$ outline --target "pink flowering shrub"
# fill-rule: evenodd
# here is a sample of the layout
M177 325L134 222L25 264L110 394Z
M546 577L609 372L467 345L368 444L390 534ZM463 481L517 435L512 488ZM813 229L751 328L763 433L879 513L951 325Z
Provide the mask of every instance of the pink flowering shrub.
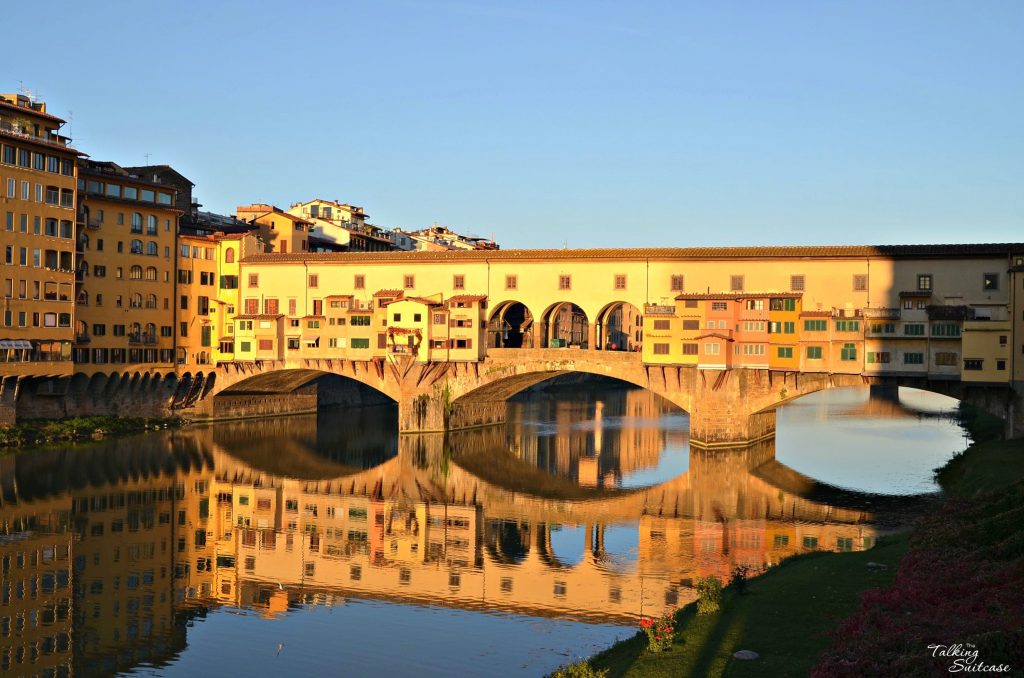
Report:
M958 657L955 650L943 657L944 649L928 646L959 646L962 653L977 653L973 659L959 655L961 661L974 666L1003 664L1018 670L1024 663L1024 532L1024 482L996 495L950 502L918 527L891 587L863 592L860 609L837 629L833 646L822 657L811 675L817 678L839 678L870 675L944 675Z

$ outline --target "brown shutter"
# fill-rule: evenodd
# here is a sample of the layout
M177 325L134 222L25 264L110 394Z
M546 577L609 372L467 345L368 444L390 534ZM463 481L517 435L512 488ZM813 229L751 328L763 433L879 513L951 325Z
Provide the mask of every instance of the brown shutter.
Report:
M377 348L382 349L386 349L387 345L387 339L385 333L378 333Z

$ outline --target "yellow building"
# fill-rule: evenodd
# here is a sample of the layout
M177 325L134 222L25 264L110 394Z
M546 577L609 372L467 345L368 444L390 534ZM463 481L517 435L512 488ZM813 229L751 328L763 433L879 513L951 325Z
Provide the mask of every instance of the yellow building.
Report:
M768 330L769 338L768 362L771 369L795 371L800 369L801 358L799 348L800 326L800 315L802 311L802 294L793 293L786 295L772 296L769 300Z
M69 145L70 140L58 132L65 121L48 113L45 104L17 94L0 94L0 246L3 252L3 306L0 318L0 375L62 375L72 373L72 343L75 333L74 325L76 161L81 154Z
M174 206L174 188L130 174L115 163L84 160L79 163L79 194L82 229L79 234L81 253L78 264L76 300L76 371L85 373L171 368L175 361L175 321L180 300L176 298L175 283L176 238L180 213Z
M259 240L257 232L251 231L246 233L217 235L215 239L215 256L217 265L215 303L214 309L210 316L213 328L212 345L213 361L216 363L235 360L235 318L242 306L240 292L240 262L244 257L263 251L263 243Z
M213 352L217 306L215 302L218 284L217 237L178 234L178 257L176 277L176 294L178 313L176 364L181 366L210 365L213 361Z
M485 330L487 301L484 295L457 295L443 302L438 294L433 298L411 297L402 296L383 307L387 322L385 337L386 351L389 356L411 356L420 362L476 362L485 358Z
M362 207L321 199L316 199L292 205L286 213L306 220L312 224L311 235L313 245L309 249L323 251L388 251L393 249L391 239L385 236L380 228L367 223L368 216Z
M309 236L314 225L309 221L283 211L273 205L257 203L237 207L235 215L238 219L258 227L260 240L265 244L265 251L284 254L305 252L309 250Z
M1006 383L1011 380L1010 362L1011 358L1011 346L1010 339L1013 325L1005 313L1001 313L995 318L964 321L962 342L963 358L963 370L960 377L964 382Z

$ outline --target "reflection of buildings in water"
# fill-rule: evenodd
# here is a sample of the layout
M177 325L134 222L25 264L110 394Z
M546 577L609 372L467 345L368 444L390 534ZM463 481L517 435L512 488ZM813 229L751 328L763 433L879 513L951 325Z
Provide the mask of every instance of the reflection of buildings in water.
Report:
M773 449L765 445L739 453L692 452L689 473L647 491L616 492L590 499L546 499L492 485L467 473L439 450L421 450L414 465L402 453L377 467L340 478L302 480L270 474L222 452L211 428L146 439L153 462L125 456L83 458L63 471L69 479L94 474L91 480L66 480L63 494L53 482L37 496L5 497L2 508L5 603L0 617L11 619L1 646L12 667L70 665L79 672L123 670L141 661L161 663L185 646L183 613L218 605L253 608L273 617L296 604L341 605L346 598L365 597L626 623L640 614L657 614L692 600L694 579L709 574L726 578L739 563L759 569L805 549L860 550L874 542L869 513L810 502L770 484L750 471L770 461ZM638 521L636 561L606 551L605 527ZM552 545L552 529L581 526L582 538L565 553ZM602 453L610 443L608 429L602 435ZM18 471L0 466L6 476Z
M668 435L659 421L664 415L679 411L665 400L646 390L633 388L618 388L599 392L598 398L564 399L530 398L510 402L506 434L508 447L521 459L554 475L577 479L581 485L613 487L621 481L622 477L640 470L656 467ZM536 424L524 424L525 419L551 422L551 433L544 426L539 432ZM673 443L686 442L686 433L679 432L673 436Z
M71 559L72 535L69 528L70 502L64 499L44 502L26 509L4 505L2 511L2 533L0 537L0 562L2 566L2 581L0 585L0 671L13 673L23 671L20 667L31 664L33 672L70 675L72 664L72 618Z

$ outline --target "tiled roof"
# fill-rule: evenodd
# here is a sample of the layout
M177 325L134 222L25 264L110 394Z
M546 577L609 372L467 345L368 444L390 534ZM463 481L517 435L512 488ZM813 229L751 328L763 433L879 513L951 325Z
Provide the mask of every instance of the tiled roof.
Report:
M695 337L696 340L714 337L714 338L718 338L732 342L736 340L728 336L715 332L707 332L709 333L702 334Z
M723 292L719 293L687 293L681 294L675 297L676 300L698 299L701 300L737 300L761 298L792 298L797 299L802 297L802 292L778 292L774 293L766 292Z
M371 296L376 297L399 297L404 295L404 290L392 289L384 289L376 292Z
M85 156L88 155L68 145L50 141L46 139L29 135L21 134L8 130L0 129L0 135L14 139L58 150L58 151L65 152L79 156Z
M487 299L487 295L472 295L465 294L461 295L455 295L449 298L446 303L450 304L454 302L479 302Z
M42 111L27 107L14 104L4 99L0 99L0 106L10 110L23 114L51 120L60 123L65 123L66 121L54 115Z
M909 291L900 291L899 294L900 297L932 297L932 290L911 290Z
M278 319L284 316L282 314L244 314L240 315L235 315L233 319Z
M977 256L1005 256L1009 253L1024 253L1024 243L995 243L988 244L881 245L877 246L781 246L677 248L542 249L413 251L326 253L257 254L246 258L249 263L281 263L308 262L331 263L361 263L369 261L399 262L408 261L527 261L627 259L639 260L712 259L817 258L957 258Z

